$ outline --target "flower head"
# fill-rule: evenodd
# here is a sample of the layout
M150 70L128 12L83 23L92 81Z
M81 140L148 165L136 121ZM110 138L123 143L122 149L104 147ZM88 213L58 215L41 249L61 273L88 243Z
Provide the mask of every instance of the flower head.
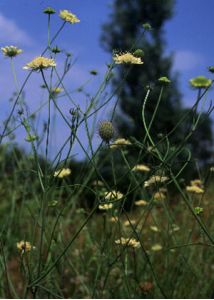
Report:
M199 194L203 194L204 192L204 190L202 188L195 185L196 186L187 186L186 189L187 192L192 193Z
M56 171L55 170L54 177L62 178L70 175L71 174L71 170L68 168L64 168Z
M132 171L149 172L150 170L151 169L147 166L142 164L140 164L135 166L132 168Z
M150 229L155 232L160 232L159 228L156 226L150 226Z
M214 66L210 66L209 68L208 66L208 70L212 73L214 73Z
M17 245L17 249L23 254L27 252L30 252L32 248L31 244L29 244L31 243L27 241L23 241L23 240L19 242L15 245Z
M169 178L165 176L155 175L151 177L150 176L149 180L145 181L144 183L144 187L148 187L152 185L153 184L158 183L162 183L168 180Z
M74 14L67 10L61 10L59 15L62 20L64 20L64 21L72 24L80 22L80 21L75 14Z
M106 192L104 193L104 197L105 199L110 201L119 200L122 198L123 198L124 195L120 192L118 191L113 190L110 192Z
M56 67L56 63L55 63L54 59L50 59L42 56L40 56L35 58L30 62L28 63L22 68L26 70L30 69L34 71L40 71L38 70L46 69L52 67Z
M157 201L166 199L166 197L164 193L159 191L155 193L153 197L154 197L155 201L156 199Z
M132 54L133 53L128 52L127 53L117 54L116 53L113 57L114 62L117 64L143 64L143 63L140 57L137 57Z
M111 203L107 203L109 204L101 204L97 207L101 210L108 210L113 208L113 204Z
M152 30L152 26L148 23L144 23L143 26L144 30L148 30L148 31Z
M129 239L131 238L127 238L121 237L120 239L116 240L115 239L115 244L120 245L127 246L135 248L139 248L140 246L140 242L133 238Z
M129 145L131 145L131 143L127 140L123 138L119 138L115 140L110 146L111 149L114 149Z
M63 91L63 89L59 87L54 87L56 88L52 88L50 92L50 93L52 97L56 97L57 95Z
M42 13L48 14L49 15L57 13L56 12L52 7L48 7L42 11L44 12Z
M203 208L201 207L195 207L194 210L197 215L201 214L203 212Z
M158 251L162 250L162 246L159 244L154 244L151 248L152 251Z
M136 49L133 54L136 58L137 57L142 58L144 55L144 51L141 49Z
M199 179L195 179L190 181L191 186L195 186L202 187L203 185L201 180Z
M135 205L138 206L144 206L148 204L148 202L144 200L137 200L136 202L135 200Z
M171 83L171 79L170 81L167 77L163 76L165 77L160 77L158 80L161 84L166 85Z
M212 80L207 78L203 76L200 76L193 78L190 80L189 81L190 85L194 88L207 88L211 86L212 82Z
M23 52L23 51L15 46L5 46L7 47L2 47L1 49L4 55L4 56L12 58L13 57L14 57Z
M124 221L123 225L124 223L124 226L128 226L135 225L136 224L136 220L128 220ZM130 225L130 223L131 223L131 224Z

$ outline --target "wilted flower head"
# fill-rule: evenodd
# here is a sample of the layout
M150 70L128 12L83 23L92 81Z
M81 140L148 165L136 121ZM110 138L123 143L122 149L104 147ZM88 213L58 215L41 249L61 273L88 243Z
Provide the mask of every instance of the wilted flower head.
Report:
M158 183L162 183L168 180L169 178L165 176L155 175L151 177L150 176L149 180L145 181L144 183L144 187L148 187L152 185L153 184Z
M71 170L68 168L64 168L56 171L55 170L54 177L62 178L70 175L71 174Z
M5 46L7 47L2 47L1 49L4 55L4 56L12 58L13 57L14 57L23 52L23 51L15 46Z
M105 204L101 204L97 207L101 210L107 210L112 209L113 205L112 203L109 203Z
M50 59L42 56L40 56L35 58L30 62L28 63L22 68L26 70L30 69L34 71L38 71L44 69L46 69L50 67L56 67L56 63L55 63L54 59Z
M194 88L207 88L211 86L212 82L212 80L207 78L203 76L200 76L193 78L190 80L189 81L190 85Z
M140 246L140 242L133 238L129 239L131 238L127 238L121 237L120 239L116 240L115 241L116 244L118 245L129 246L135 248L139 248Z
M120 200L124 196L121 192L113 190L110 192L105 192L104 194L104 198L107 200L111 201L116 200Z
M132 168L132 171L149 172L150 170L151 169L147 166L142 164L139 164L135 166Z
M90 74L95 76L99 73L95 70L92 70L91 69Z
M146 281L144 282L142 282L139 287L140 287L140 288L144 293L148 293L152 290L154 286L152 282Z
M114 62L117 64L143 64L143 63L140 57L137 57L132 54L133 53L128 52L127 53L115 54L113 57Z
M61 10L59 15L61 19L67 22L72 24L80 22L80 21L75 14L74 14L67 10Z
M123 138L119 138L115 140L110 146L111 149L119 148L127 145L131 145L130 141L127 140Z
M104 121L100 123L99 128L99 135L102 139L104 141L107 143L111 142L110 141L114 136L115 132L112 122L108 121Z
M31 244L29 244L31 243L27 241L23 241L23 240L19 242L15 245L17 245L17 249L23 254L27 252L30 252L32 248Z

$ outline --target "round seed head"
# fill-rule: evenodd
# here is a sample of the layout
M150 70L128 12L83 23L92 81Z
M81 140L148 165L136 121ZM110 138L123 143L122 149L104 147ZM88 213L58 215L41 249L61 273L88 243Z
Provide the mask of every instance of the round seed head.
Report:
M100 123L99 130L99 135L103 141L107 142L106 143L110 142L110 140L114 137L115 131L113 125L110 121L104 121Z

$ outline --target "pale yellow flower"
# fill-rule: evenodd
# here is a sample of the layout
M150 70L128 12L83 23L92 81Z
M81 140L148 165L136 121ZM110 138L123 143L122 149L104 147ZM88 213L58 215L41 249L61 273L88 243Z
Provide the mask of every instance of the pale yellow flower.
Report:
M162 246L159 244L154 244L151 248L152 251L158 251L162 250Z
M187 192L192 193L199 194L203 194L204 192L205 191L201 188L197 186L187 186L186 189Z
M107 200L111 200L109 201L116 200L121 200L119 199L123 198L124 195L120 192L118 191L113 190L110 192L105 192L104 194L104 198Z
M52 67L56 67L56 63L55 63L54 59L47 58L42 56L39 56L35 58L30 62L28 63L22 68L26 70L30 69L34 71L36 71L49 68Z
M135 166L132 168L132 171L149 172L150 170L151 169L147 166L142 164L139 164Z
M150 226L150 229L155 232L160 232L160 231L157 226Z
M110 218L110 222L113 222L114 223L119 221L119 218L116 216L114 216Z
M203 185L201 180L199 179L194 179L196 180L191 180L190 183L191 186L195 186L202 187Z
M17 248L22 254L26 252L30 252L32 248L31 244L29 243L31 242L25 241L21 240L23 241L21 241L16 244L17 246Z
M144 200L137 200L136 202L135 200L135 205L138 206L144 206L148 204L148 202Z
M127 238L121 237L120 239L116 240L115 241L116 244L118 245L122 245L129 246L135 248L139 248L140 246L140 242L133 238L129 239L131 238Z
M156 175L151 177L150 176L149 180L145 181L144 183L144 187L148 187L152 185L153 184L158 183L162 183L168 180L169 178L165 176L162 176Z
M119 138L115 140L110 146L111 149L119 148L124 146L131 145L130 141L127 140L123 138Z
M24 51L20 49L15 46L11 46L13 45L9 46L6 46L1 48L2 52L3 52L4 56L12 58L13 57L14 57L23 52Z
M124 226L131 226L131 224L134 225L136 224L136 220L126 220L126 221L124 221L124 223L123 222ZM131 224L130 223L131 223Z
M51 94L54 95L56 95L62 92L63 90L63 89L59 87L55 87L57 88L54 88L51 90Z
M56 171L55 170L54 177L62 178L70 175L71 174L71 170L68 168L64 168Z
M115 54L113 57L114 62L117 64L143 64L143 62L140 57L136 57L132 54L130 52L126 52L128 53Z
M111 203L107 204L101 204L98 206L100 210L108 210L112 208L113 208L113 204Z
M80 21L75 14L74 14L67 10L61 10L59 15L61 19L67 22L72 24L80 22Z
M96 180L92 182L92 185L98 187L103 187L104 185L104 183L103 182L99 180Z
M157 192L153 195L153 198L156 200L162 200L166 199L166 198L165 194L159 191Z

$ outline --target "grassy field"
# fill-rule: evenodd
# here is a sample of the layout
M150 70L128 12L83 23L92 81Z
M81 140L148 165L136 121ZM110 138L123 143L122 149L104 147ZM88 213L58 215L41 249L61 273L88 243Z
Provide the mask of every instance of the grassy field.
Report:
M114 194L112 200L107 197L105 185L93 180L88 182L81 194L77 195L82 183L69 183L72 174L59 178L48 176L53 182L45 194L42 190L39 181L34 173L32 158L28 156L2 164L1 174L1 202L0 206L1 218L1 291L1 297L12 298L24 297L59 298L158 298L163 297L172 298L211 297L213 293L213 233L213 217L214 211L212 177L211 173L203 193L186 193L186 188L181 189L187 197L185 201L179 194L175 198L167 189L167 181L162 183L156 182L149 188L151 196L146 199L132 199L125 195L118 200L118 192ZM87 188L94 192L94 203L91 208L87 207L89 193L85 193ZM131 210L123 209L124 200L133 202ZM12 164L12 169L8 168L7 163ZM20 246L21 240L27 243ZM139 177L146 176L140 172ZM103 197L107 199L103 205ZM158 196L156 190L160 191Z
M7 118L2 122L0 140L0 214L1 218L0 237L0 298L7 298L210 298L214 297L214 261L213 257L214 237L214 193L213 178L214 172L212 164L204 166L192 156L188 142L199 125L203 110L200 105L214 81L200 76L191 80L192 87L198 90L195 102L192 108L186 111L173 129L165 135L158 133L152 136L151 129L161 103L161 98L171 81L166 77L158 78L153 88L160 93L150 121L146 116L147 106L152 88L148 85L145 90L145 99L142 99L142 124L145 134L140 141L131 136L127 139L117 135L112 121L117 105L117 100L112 106L112 116L98 124L97 115L115 96L105 90L111 84L114 68L121 64L128 64L127 73L132 65L143 65L141 49L136 52L113 53L112 62L106 66L106 72L102 84L93 95L86 94L82 86L75 91L90 100L80 107L63 83L73 64L72 55L53 46L57 38L62 32L67 23L79 23L79 18L65 9L59 13L59 29L51 36L50 25L51 15L56 13L51 7L44 11L48 19L48 38L43 53L25 65L24 68L28 74L20 87L16 75L15 60L17 55L22 55L22 50L14 46L6 46L1 49L7 59L13 75L16 91L12 96ZM38 103L38 110L33 110L27 102L24 93L25 87L32 74L40 78L46 99ZM50 153L53 145L56 131L61 135L62 128L55 125L58 117L69 133L59 150L54 149L55 157L51 157ZM192 121L189 131L179 144L174 144L173 137L178 127L183 125L189 116ZM17 131L21 128L25 135L24 142L29 147L26 152L16 145ZM81 163L74 160L74 147L77 143L86 159ZM64 57L64 68L58 72L56 62L60 52ZM92 140L97 133L101 143L95 147ZM84 127L86 137L84 141L79 134L80 126ZM67 100L66 110L61 107L60 96ZM37 126L41 118L41 109L45 109L42 126ZM143 31L151 30L151 26L147 23ZM90 76L95 76L97 71L92 71ZM207 114L213 112L211 105Z

